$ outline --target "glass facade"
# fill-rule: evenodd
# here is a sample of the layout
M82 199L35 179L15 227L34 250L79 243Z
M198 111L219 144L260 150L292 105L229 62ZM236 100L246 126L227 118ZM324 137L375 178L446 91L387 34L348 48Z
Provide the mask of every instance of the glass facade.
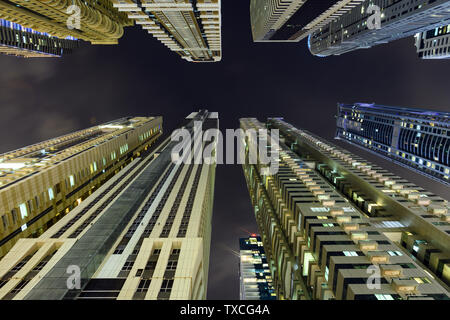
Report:
M344 140L382 156L393 160L397 163L448 185L450 173L450 113L408 108L382 106L373 104L354 103L356 104L338 104L338 112L336 138Z

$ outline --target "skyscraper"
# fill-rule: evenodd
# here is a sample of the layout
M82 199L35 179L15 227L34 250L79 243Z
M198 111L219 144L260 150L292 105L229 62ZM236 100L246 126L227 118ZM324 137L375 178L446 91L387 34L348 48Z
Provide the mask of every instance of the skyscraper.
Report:
M450 58L450 25L445 25L420 33L415 34L416 41L416 46L419 57L423 59L446 59Z
M0 155L0 257L4 256L20 238L31 237L38 237L65 215L80 204L85 199L153 143L162 133L162 117L139 117L133 118L129 117L113 121L8 152Z
M450 0L431 0L421 1L401 0L397 1L387 0L364 0L348 9L348 11L328 20L309 36L308 43L311 53L320 56L338 55L359 49L366 48L400 39L450 24ZM371 19L376 12L368 9L372 4L380 8L380 29L375 26L369 28Z
M21 239L10 252L0 262L0 299L116 299L120 300L167 299L205 299L208 275L212 211L214 192L215 164L197 163L174 163L172 157L179 142L171 141L169 137L154 149L143 152L119 173L43 234L38 239ZM203 129L218 128L218 113L201 111L193 113L187 117L183 126L192 136L195 121L202 123ZM202 143L196 147L194 142L194 149L203 151ZM184 140L183 145L192 146Z
M93 44L117 44L119 39L123 34L125 26L129 26L133 24L127 17L125 13L120 13L117 9L113 8L111 1L107 0L66 1L60 0L53 1L37 0L0 0L0 18L15 23L19 24L25 28L29 28L41 33L45 33L57 38L62 39L70 37L87 41Z
M450 186L450 113L410 108L394 107L360 103L350 104L338 103L338 109L336 139L340 139L350 143L381 156L390 159L399 164Z
M286 1L278 0L274 1L268 0L251 0L250 5L250 12L251 24L253 39L256 42L261 42L270 40L272 37L291 17L307 0L290 0Z
M255 165L250 162L249 153L258 141L246 136L246 162L243 166L252 204L272 275L275 290L279 299L316 299L381 300L450 299L448 287L444 282L450 283L449 270L450 226L447 201L352 154L305 130L298 129L280 119L270 119L264 124L253 118L240 119L241 127L246 132L262 129L279 130L280 143L264 142L270 150L279 150L279 171L272 175L262 175L260 158Z
M273 1L267 0L252 0L250 7L251 22L253 38L255 42L298 42L306 38L313 32L319 29L324 25L342 15L365 0L293 0L283 1L277 0Z
M180 55L183 59L193 62L215 62L221 60L221 0L204 0L182 1L169 0L164 2L152 0L146 0L139 3L129 0L111 0L115 8L122 12L127 12L129 18L133 20L150 34L163 43L166 47Z
M78 42L74 39L60 39L44 33L37 32L29 28L25 28L21 25L0 19L0 53L8 55L12 55L29 58L34 57L60 57L62 54L71 53L72 49L78 47Z
M276 300L276 295L272 285L272 277L261 240L260 236L253 235L249 237L239 239L240 245L240 300Z

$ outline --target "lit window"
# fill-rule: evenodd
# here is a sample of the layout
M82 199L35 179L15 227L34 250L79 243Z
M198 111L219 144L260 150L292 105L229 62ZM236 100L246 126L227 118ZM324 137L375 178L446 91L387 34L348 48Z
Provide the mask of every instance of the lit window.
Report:
M403 255L402 252L398 251L388 251L388 254L391 256L401 256Z
M27 217L28 213L27 211L27 207L25 203L23 203L19 205L19 208L21 216L22 219L26 217Z
M48 191L49 200L53 200L54 198L54 193L52 188L49 188Z
M383 294L375 294L375 297L379 300L394 300L392 296L391 295Z

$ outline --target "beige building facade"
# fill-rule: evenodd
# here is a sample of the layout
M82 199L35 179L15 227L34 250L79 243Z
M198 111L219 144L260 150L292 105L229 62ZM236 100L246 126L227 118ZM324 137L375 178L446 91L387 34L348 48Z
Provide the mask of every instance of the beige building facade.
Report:
M60 219L82 203L85 199L153 143L162 133L162 118L131 117L117 120L62 136L9 152L0 155L0 257L4 256L20 238L38 237L42 234Z
M444 280L414 257L401 243L402 233L423 228L431 232L428 238L435 240L434 244L448 241L448 235L441 240L441 231L431 225L418 224L416 228L406 222L420 212L404 209L404 216L397 214L399 206L389 202L388 197L383 198L385 203L370 200L369 191L374 189L390 190L399 196L412 193L418 186L411 187L406 182L384 170L357 157L304 130L300 130L280 119L271 119L265 124L253 118L240 119L241 126L246 132L251 129L278 129L281 137L279 145L269 144L270 149L277 149L279 153L279 171L272 175L263 175L261 162L252 165L247 162L243 167L260 234L263 242L278 299L296 300L300 299L339 300L434 300L449 299L450 295ZM427 194L429 203L416 202L416 209L428 211L427 207L432 201L441 202L438 198L419 188L418 193ZM376 175L384 181L395 181L383 187L362 174ZM246 139L248 149L255 140ZM360 178L351 179L351 172ZM349 161L340 167L340 161ZM444 208L447 203L442 203L439 208ZM410 189L411 193L399 191Z
M206 299L211 233L211 222L214 193L215 164L173 163L172 150L177 143L168 138L154 149L143 152L78 206L36 239L21 239L0 262L0 299L48 299L52 300L65 299L162 300L173 299ZM218 128L218 114L201 111L193 113L183 126L192 132L192 121L201 121L204 128Z

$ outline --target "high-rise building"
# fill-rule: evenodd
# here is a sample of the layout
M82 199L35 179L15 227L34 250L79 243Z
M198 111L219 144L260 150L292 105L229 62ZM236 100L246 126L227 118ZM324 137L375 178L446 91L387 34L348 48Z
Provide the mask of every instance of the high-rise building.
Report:
M309 35L308 44L312 54L320 56L338 55L358 49L371 47L431 30L441 26L450 24L450 0L397 0L360 0L344 12L340 12L337 16L331 15L329 19L320 23L319 28ZM369 9L372 4L380 8L380 29L368 22L376 12Z
M74 39L60 39L47 34L38 32L29 28L25 28L18 24L6 20L0 19L0 53L5 54L29 58L34 57L59 57L63 54L71 53L72 49L78 47L78 42Z
M4 256L20 238L33 237L38 237L69 212L80 205L85 199L135 158L162 134L162 117L155 117L128 117L72 133L15 150L0 155L0 257Z
M276 0L272 1L268 0L252 0L250 5L251 23L254 42L298 42L306 38L313 32L319 29L324 25L345 13L356 5L366 0L292 0L284 1Z
M243 167L261 238L272 274L274 286L278 299L311 299L384 300L449 299L450 267L449 263L450 233L450 220L447 201L350 153L307 131L298 129L280 119L270 119L264 124L253 118L240 119L241 128L246 132L266 128L279 131L280 140L278 144L271 140L259 140L266 148L279 153L279 171L271 175L262 170L259 158L256 164L250 162L249 154L258 142L252 138L245 136L246 161Z
M446 59L450 58L450 25L444 25L446 26L437 27L431 30L425 31L421 33L417 33L415 36L416 40L416 46L419 57L423 59Z
M278 0L251 0L250 5L250 11L251 25L253 38L255 42L262 42L270 40L277 31L285 25L285 24L292 16L307 0L290 0L286 1ZM280 40L286 40L285 38Z
M384 106L363 103L347 104L338 103L338 109L336 139L340 139L383 157L387 158L401 165L450 186L450 112L441 112L420 109Z
M111 0L115 8L122 12L126 12L129 18L133 20L150 34L160 41L171 50L179 54L183 59L193 62L215 62L221 60L221 0L168 0L163 2L155 0L145 0L138 3L131 0Z
M276 295L272 285L272 277L261 240L259 236L253 235L249 237L239 239L240 247L240 300L276 300Z
M87 41L93 44L117 44L119 39L123 34L125 26L133 25L133 22L127 18L126 14L120 12L114 8L110 0L89 0L83 1L79 0L69 1L58 0L54 1L42 0L0 0L0 18L12 22L19 24L24 27L62 39L70 37Z
M191 146L188 141L171 141L169 137L157 147L143 152L120 172L38 238L34 239L21 239L0 262L0 299L51 299L116 299L120 300L167 299L205 299L208 275L215 173L215 164L192 162L175 163L173 155L181 142L185 146ZM201 123L204 130L218 128L218 113L201 111L193 113L187 117L183 126L189 135L195 134L194 122ZM194 150L203 151L202 142L196 146L194 141ZM208 148L214 153L214 145L208 144ZM183 159L192 159L193 152ZM145 139L151 134L145 131ZM125 131L121 136L125 138Z

